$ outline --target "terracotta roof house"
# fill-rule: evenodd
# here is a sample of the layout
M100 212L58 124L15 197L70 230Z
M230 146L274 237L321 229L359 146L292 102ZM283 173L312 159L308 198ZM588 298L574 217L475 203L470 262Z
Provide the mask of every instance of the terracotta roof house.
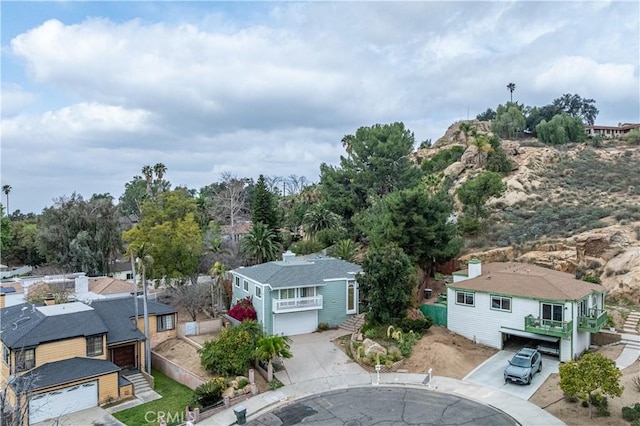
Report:
M607 319L607 313L604 308L606 289L600 285L578 280L571 274L552 270L531 264L513 263L493 263L483 266L479 260L474 259L469 262L468 269L453 274L454 282L447 287L447 328L479 343L500 349L511 336L525 337L537 343L541 350L557 354L561 361L571 361L588 349L591 343L591 334L600 331Z
M282 260L231 270L233 286L233 300L234 304L240 299L251 296L253 305L257 312L258 320L263 326L265 333L276 335L294 335L315 332L319 324L324 323L330 326L337 326L349 318L358 314L358 286L355 275L362 270L360 266L340 259L322 256L302 258L289 251L283 254Z
M590 125L585 126L585 131L588 136L600 136L606 138L613 138L621 136L631 131L631 130L640 128L640 124L636 123L619 123L618 126L612 126Z
M145 361L144 354L146 341L143 331L143 318L135 322L134 298L96 300L89 304L75 302L53 305L38 305L26 303L1 309L0 337L3 360L0 364L0 382L9 384L7 389L8 405L15 407L18 401L26 410L24 424L40 422L108 402L131 397L149 388L132 384L144 378ZM169 306L149 301L150 339L152 344L176 336L176 310ZM143 301L138 300L140 313Z
M91 292L104 297L117 297L119 298L128 296L133 293L133 283L112 277L90 277L88 280L88 290Z

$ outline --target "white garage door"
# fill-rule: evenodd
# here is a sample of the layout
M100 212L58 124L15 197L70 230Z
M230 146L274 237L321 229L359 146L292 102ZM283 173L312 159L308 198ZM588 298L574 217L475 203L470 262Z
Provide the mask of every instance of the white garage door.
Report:
M54 391L33 396L29 403L29 420L31 424L49 419L54 419L67 414L93 407L98 406L98 390L97 381L91 381L83 384L61 389Z
M273 334L289 336L310 333L316 331L317 327L317 311L315 310L281 314L274 314Z

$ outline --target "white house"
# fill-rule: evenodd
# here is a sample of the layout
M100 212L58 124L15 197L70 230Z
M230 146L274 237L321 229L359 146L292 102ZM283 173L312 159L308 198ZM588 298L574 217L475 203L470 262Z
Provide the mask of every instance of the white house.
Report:
M483 266L479 260L473 259L466 270L454 273L454 282L447 288L447 325L449 329L478 343L501 349L505 341L511 336L527 337L537 342L546 350L557 353L561 361L569 361L577 357L589 348L591 341L591 334L600 331L607 319L607 313L604 308L606 290L603 286L579 280L570 274L552 270L531 264L513 263L493 263Z

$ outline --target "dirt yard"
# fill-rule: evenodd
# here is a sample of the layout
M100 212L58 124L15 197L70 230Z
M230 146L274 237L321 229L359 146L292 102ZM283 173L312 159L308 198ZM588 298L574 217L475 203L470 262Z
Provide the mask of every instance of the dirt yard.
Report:
M413 349L411 357L406 360L402 368L411 373L427 373L431 367L434 375L461 379L476 367L497 352L497 349L475 344L470 340L449 331L443 326L432 326Z
M170 339L157 346L153 351L176 363L200 377L204 380L208 380L215 377L215 376L208 372L201 366L199 356L196 347L180 339ZM256 384L260 393L266 392L270 389L267 381L256 371L255 376Z
M582 407L580 402L571 403L564 399L563 394L559 387L559 374L553 374L549 377L535 394L531 397L530 401L569 425L583 425L589 423L610 426L626 426L630 424L621 417L621 407L632 405L640 401L640 392L633 386L632 379L640 375L640 361L636 361L632 366L622 370L623 375L620 382L624 386L623 397L609 398L608 403L611 417L597 417L597 412L594 407L592 422L588 418L588 408ZM623 345L601 347L598 352L612 359L616 359L623 349Z

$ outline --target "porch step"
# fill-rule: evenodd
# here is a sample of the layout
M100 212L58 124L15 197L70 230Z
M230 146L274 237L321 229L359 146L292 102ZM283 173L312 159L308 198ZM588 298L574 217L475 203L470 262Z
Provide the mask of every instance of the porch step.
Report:
M339 328L348 332L353 333L359 330L363 326L365 321L364 314L359 314L351 317L340 325Z
M640 320L640 313L633 311L634 312L630 312L623 326L623 331L626 333L638 334L638 324Z
M134 391L134 395L138 395L138 394L152 390L144 376L140 373L135 374L123 376L133 384Z

